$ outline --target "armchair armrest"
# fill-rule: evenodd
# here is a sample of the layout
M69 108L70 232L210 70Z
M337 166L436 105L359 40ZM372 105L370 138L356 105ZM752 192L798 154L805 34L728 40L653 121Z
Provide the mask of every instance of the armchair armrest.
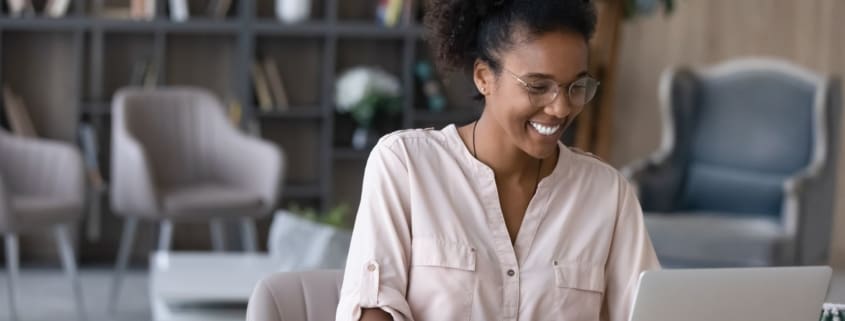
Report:
M680 196L681 186L683 179L684 169L674 162L669 158L655 159L657 158L649 158L636 161L627 166L623 167L622 172L636 188L643 210L647 212L671 212L676 209Z
M156 188L149 161L143 146L131 133L127 125L126 112L124 104L125 97L123 92L117 92L113 105L111 187L111 207L116 213L149 216L156 216L160 212Z
M273 210L276 205L282 184L285 165L285 153L274 144L262 139L251 137L230 127L229 133L217 149L219 169L218 173L225 182L256 193L260 195L265 214Z
M782 224L788 235L795 237L799 232L802 216L802 210L805 192L811 184L819 180L824 169L835 165L827 163L830 156L837 156L827 151L837 147L831 145L831 141L835 141L835 137L828 137L828 135L835 135L839 132L829 132L829 127L839 128L836 126L831 126L829 118L839 116L839 110L828 110L828 105L830 82L829 78L820 81L814 100L813 113L813 151L809 164L783 182L783 189ZM810 213L803 213L805 216Z
M3 172L7 174L4 178L9 193L17 192L50 196L83 204L85 192L85 185L83 165L80 153L75 146L65 143L43 139L12 136L5 136L0 143L0 152L2 159Z

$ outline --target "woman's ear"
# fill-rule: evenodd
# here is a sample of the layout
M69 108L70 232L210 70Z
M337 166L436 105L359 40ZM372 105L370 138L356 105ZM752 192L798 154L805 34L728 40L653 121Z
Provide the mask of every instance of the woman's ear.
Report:
M491 91L493 87L494 75L488 64L484 62L480 59L476 59L473 69L473 80L475 84L477 89L483 96L487 96Z

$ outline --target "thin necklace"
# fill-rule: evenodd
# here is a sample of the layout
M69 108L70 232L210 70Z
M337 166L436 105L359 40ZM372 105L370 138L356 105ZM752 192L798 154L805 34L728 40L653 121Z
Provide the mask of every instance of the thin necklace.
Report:
M534 188L531 199L536 193L539 184L542 165L542 159L539 159L537 170L536 178ZM473 124L472 138L473 154L474 158L478 160L475 139L476 135L476 129L478 121L475 121Z

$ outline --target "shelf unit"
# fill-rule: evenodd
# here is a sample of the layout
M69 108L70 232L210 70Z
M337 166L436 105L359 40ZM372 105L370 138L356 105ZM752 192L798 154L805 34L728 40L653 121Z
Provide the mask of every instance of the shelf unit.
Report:
M184 22L169 21L166 0L158 0L156 18L150 21L119 20L96 17L84 1L74 1L66 17L60 18L0 16L0 83L8 83L26 102L39 133L48 138L74 141L78 119L85 118L99 130L101 169L108 182L111 97L116 90L129 84L134 64L141 59L151 58L159 64L158 85L189 85L208 88L224 101L235 100L243 107L243 119L258 122L262 137L278 144L285 150L288 158L287 180L282 192L283 204L292 201L326 210L342 202L357 207L362 175L368 152L350 149L348 141L354 126L348 116L336 114L333 102L335 78L348 68L361 65L377 66L395 75L401 82L403 95L402 112L379 130L379 134L404 128L440 127L452 122L471 122L480 112L469 98L472 92L468 80L448 80L444 88L451 104L446 111L438 113L428 111L413 72L415 62L430 57L422 40L423 30L418 21L391 28L376 24L374 0L312 0L312 18L302 24L284 24L275 20L272 0L234 0L228 17L222 20L195 16ZM251 64L265 55L273 57L277 63L292 105L287 111L262 112L253 94ZM103 224L120 224L114 219ZM104 217L114 216L106 211Z

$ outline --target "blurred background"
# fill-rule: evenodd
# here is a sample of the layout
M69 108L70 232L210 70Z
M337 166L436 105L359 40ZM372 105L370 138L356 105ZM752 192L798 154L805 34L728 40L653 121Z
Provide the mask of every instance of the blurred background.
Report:
M421 0L5 0L0 19L0 82L3 86L0 130L0 231L4 235L0 289L0 320L67 320L71 315L90 320L243 320L246 301L257 281L274 272L343 267L367 156L378 137L398 129L435 127L472 122L482 108L471 99L474 87L466 76L437 70L423 37ZM598 97L563 137L565 143L596 154L624 173L638 187L650 234L664 267L701 267L845 264L845 206L836 195L845 175L840 169L841 76L845 70L845 42L837 18L845 13L845 2L838 0L597 0L599 25L591 46L591 72L602 82Z

